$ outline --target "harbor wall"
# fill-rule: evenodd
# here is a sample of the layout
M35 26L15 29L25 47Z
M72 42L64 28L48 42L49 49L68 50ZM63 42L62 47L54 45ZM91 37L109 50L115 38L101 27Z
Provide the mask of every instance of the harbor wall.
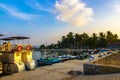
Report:
M92 63L97 64L109 65L120 66L120 51L114 53L112 53L108 55L97 60L92 62Z
M101 74L105 74L116 73L120 73L120 67L116 66L109 66L98 64L85 63L83 66L84 68L84 74L89 75Z
M97 74L105 74L116 73L120 73L120 51L117 51L119 52L109 54L109 55L94 61L87 63L83 64L84 70L84 74L92 75Z

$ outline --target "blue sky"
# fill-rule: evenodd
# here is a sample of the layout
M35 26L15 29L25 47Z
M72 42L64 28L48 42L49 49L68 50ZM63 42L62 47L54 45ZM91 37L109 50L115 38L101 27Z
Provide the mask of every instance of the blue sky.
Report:
M120 22L119 24L120 16L120 1L118 0L0 0L0 30L1 34L4 34L6 38L7 37L15 35L20 35L27 36L31 37L31 40L30 40L33 45L46 44L44 43L48 42L48 44L57 42L58 39L59 41L62 35L66 35L68 32L81 33L85 32L89 34L90 34L94 32L98 33L99 32L104 32L108 30L110 30L115 33L117 33L120 37L119 29L120 31Z

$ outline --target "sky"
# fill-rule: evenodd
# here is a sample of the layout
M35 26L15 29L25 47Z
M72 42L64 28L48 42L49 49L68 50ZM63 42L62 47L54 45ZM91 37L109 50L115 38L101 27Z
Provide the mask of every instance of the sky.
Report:
M119 33L120 27L120 0L0 0L0 34L6 35L3 37L18 36L27 36L31 38L30 40L31 44L36 45L47 44L55 43L58 42L56 41L61 39L61 36L65 35L69 32L77 33L81 34L81 33L85 32L89 34L103 32L105 32L109 30L119 35L120 37L120 31Z

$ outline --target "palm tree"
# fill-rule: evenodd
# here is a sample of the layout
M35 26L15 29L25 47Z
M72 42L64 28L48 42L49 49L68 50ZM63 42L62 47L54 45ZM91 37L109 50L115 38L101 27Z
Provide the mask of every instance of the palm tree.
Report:
M99 46L102 47L106 47L107 42L106 44L106 38L104 37L106 37L104 33L102 32L100 32L99 35Z
M108 46L109 45L113 42L113 36L112 32L108 31L107 32L107 36L106 37Z
M96 33L93 33L92 36L92 44L93 48L96 48L98 45L98 38Z
M74 36L74 47L77 47L78 49L79 41L79 34L76 33Z
M91 37L89 37L86 42L86 44L90 47L88 48L93 48L93 38Z
M89 37L87 33L84 33L80 36L82 36L82 46L85 47L88 45L86 43L87 39L89 39Z
M62 36L61 44L62 48L67 48L68 46L68 39L64 36Z
M74 45L74 37L72 32L70 32L67 34L68 44L71 49Z
M118 41L118 36L119 35L115 34L113 36L113 41L116 42Z
M61 44L62 43L58 40L57 44L56 44L58 48L62 48Z
M120 39L118 39L118 35L117 34L113 34L113 33L109 31L108 30L106 35L102 32L98 33L100 34L98 35L95 33L94 32L90 38L89 35L86 33L80 34L76 33L75 35L71 32L70 31L67 35L63 36L62 36L61 40L56 43L58 44L54 44L50 45L50 47L65 48L74 48L72 47L77 48L84 47L84 48L88 46L91 48L102 47L106 47L107 45L117 41L120 41Z
M81 35L77 33L74 35L74 39L75 45L73 45L77 48L81 48L79 47L82 46L82 35Z

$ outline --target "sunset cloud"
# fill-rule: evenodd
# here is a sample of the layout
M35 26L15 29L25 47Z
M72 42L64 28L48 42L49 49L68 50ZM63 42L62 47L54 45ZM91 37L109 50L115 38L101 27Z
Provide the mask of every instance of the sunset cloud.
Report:
M82 2L79 0L57 0L55 6L57 14L57 19L61 21L69 23L77 26L81 26L84 25L93 20L92 15L93 17L93 12L92 8L86 7L86 4Z

